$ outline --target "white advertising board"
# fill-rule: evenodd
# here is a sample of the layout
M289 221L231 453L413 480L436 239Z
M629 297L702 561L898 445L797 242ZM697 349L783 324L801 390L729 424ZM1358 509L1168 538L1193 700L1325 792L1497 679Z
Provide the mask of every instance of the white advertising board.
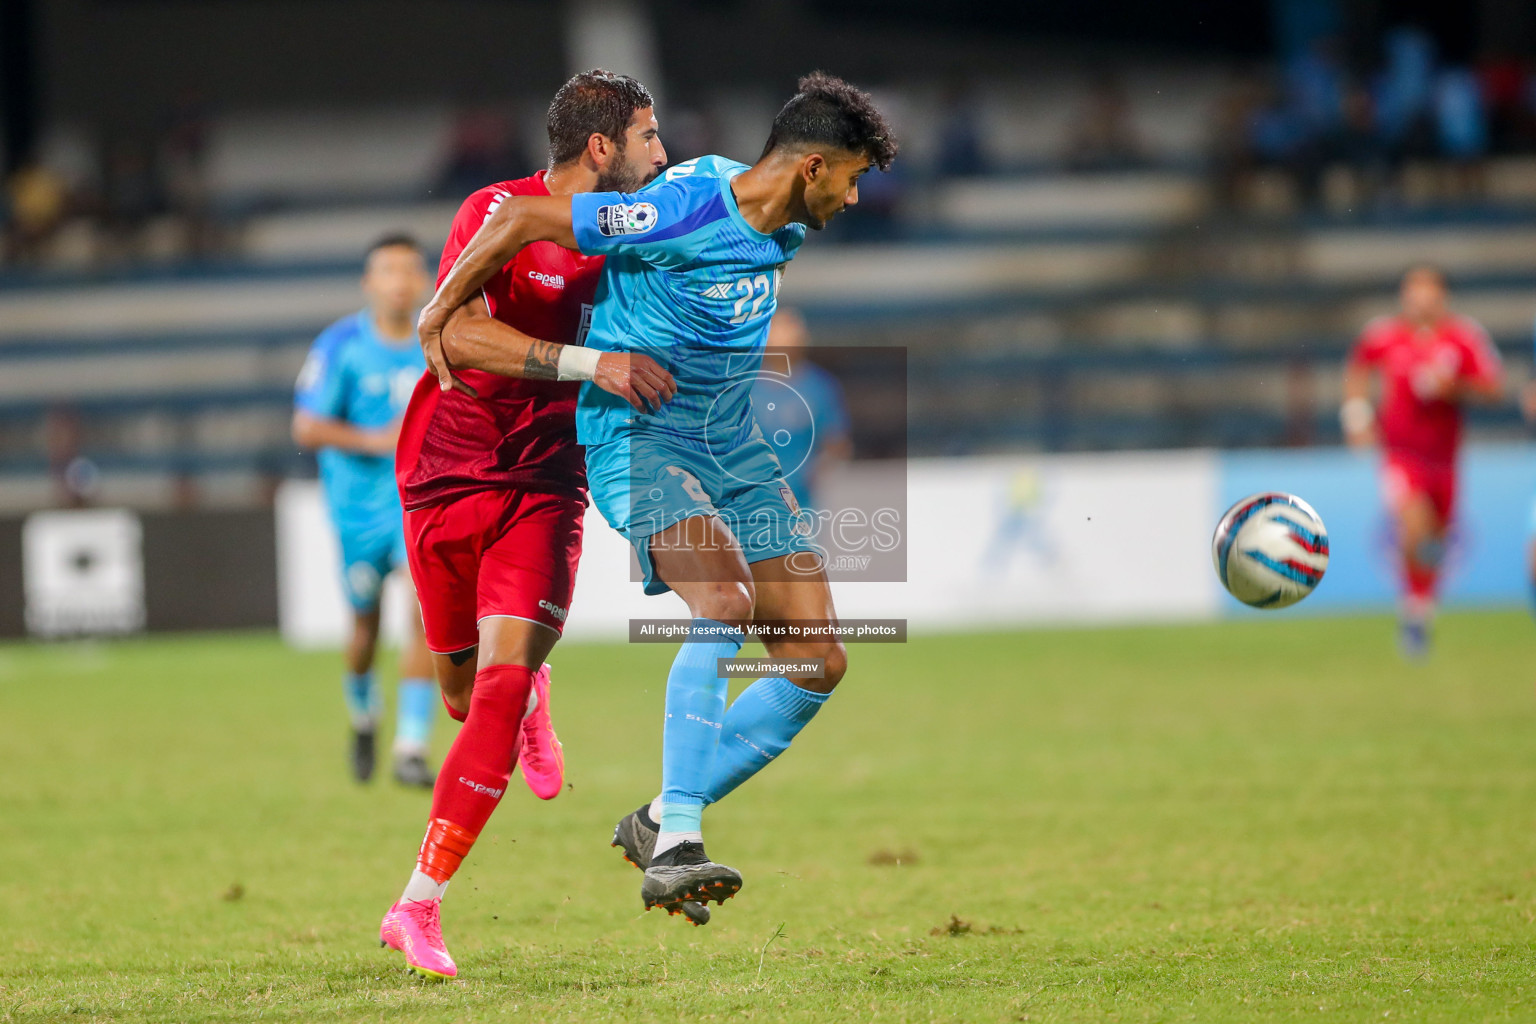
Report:
M1020 624L1199 619L1217 615L1219 590L1209 563L1209 537L1218 484L1216 456L1201 452L912 460L907 467L906 582L854 582L834 584L839 613L845 618L901 618L915 631L997 627ZM279 492L277 516L281 629L288 642L308 646L341 643L349 619L337 578L335 546L316 483L290 481ZM631 577L628 545L589 507L582 559L566 633L574 639L621 639L632 618L684 618L687 609L675 595L647 599ZM825 504L838 508L840 496L889 481L889 467L854 463L828 489Z
M1209 538L1216 485L1216 458L1204 452L911 460L908 466L907 583L841 583L835 593L842 618L905 618L914 631L1038 623L1178 620L1214 616L1218 607L1217 585L1209 563ZM841 483L857 488L857 463ZM828 504L837 505L837 488L831 488Z
M46 637L132 633L144 628L146 616L141 522L135 513L127 509L51 510L32 514L25 521L22 529L25 618L30 633Z

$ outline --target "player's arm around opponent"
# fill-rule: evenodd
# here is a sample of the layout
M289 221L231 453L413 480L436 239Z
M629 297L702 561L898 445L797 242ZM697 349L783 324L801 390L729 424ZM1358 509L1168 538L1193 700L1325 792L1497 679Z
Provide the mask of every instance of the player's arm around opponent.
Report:
M451 372L456 367L475 368L503 376L566 381L591 381L604 390L623 398L638 411L657 409L676 394L673 376L646 355L596 351L534 339L491 317L477 296L480 288L528 244L546 240L576 250L570 196L515 196L504 200L470 241L421 314L418 329L425 356L443 391L454 388L474 393Z
M445 389L457 385L449 368L467 355L481 363L477 368L513 375L555 376L559 379L589 379L643 411L641 400L655 408L675 394L672 377L643 354L604 352L594 362L591 377L568 375L567 363L577 354L591 358L600 354L561 346L499 344L488 336L504 325L480 327L484 319L474 311L474 297L481 286L524 247L536 241L549 241L568 248L577 248L570 197L519 196L504 201L472 238L420 317L419 330L427 358ZM699 516L679 522L656 538L656 572L689 604L691 615L739 626L758 619L805 619L835 622L830 591L820 567L788 566L788 556L749 565L728 525L716 517ZM841 643L831 638L794 642L773 640L767 648L775 658L825 658L825 675L819 679L793 680L807 691L829 693L842 676L847 657ZM781 205L787 175L781 172L755 188L749 171L739 179L745 205L755 200L764 207ZM835 198L835 209L857 202L857 172L853 172ZM609 371L614 386L603 383ZM866 167L855 158L849 166Z

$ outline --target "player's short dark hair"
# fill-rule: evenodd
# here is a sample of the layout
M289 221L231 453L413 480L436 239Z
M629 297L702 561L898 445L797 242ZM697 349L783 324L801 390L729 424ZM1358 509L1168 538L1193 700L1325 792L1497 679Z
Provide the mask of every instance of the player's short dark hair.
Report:
M877 108L869 94L836 77L817 70L799 80L797 94L785 104L774 119L771 132L763 150L763 157L782 146L830 146L854 153L864 153L881 171L888 170L897 153L898 143L887 121Z
M579 157L592 133L600 133L613 141L620 150L624 149L626 131L636 111L653 105L653 100L647 89L636 79L597 68L573 76L556 93L548 109L547 122L550 167L565 164Z
M425 250L419 241L411 234L401 231L397 231L384 234L375 240L367 249L365 255L365 261L378 251L382 249L400 247L410 249L419 256L424 256Z

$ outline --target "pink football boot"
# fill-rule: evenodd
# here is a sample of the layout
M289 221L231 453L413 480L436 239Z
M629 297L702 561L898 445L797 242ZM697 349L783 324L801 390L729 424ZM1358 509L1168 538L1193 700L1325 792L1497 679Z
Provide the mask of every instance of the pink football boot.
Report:
M564 783L563 749L553 729L549 710L550 666L545 663L533 677L532 691L534 706L523 718L519 762L526 785L541 799L549 800L559 795Z
M431 980L444 981L457 976L457 967L445 947L440 924L440 899L418 901L402 900L391 907L382 920L380 928L381 945L403 952L409 969Z

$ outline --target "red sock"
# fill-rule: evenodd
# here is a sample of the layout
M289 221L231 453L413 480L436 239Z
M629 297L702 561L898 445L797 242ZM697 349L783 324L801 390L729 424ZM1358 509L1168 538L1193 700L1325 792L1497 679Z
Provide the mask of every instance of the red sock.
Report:
M418 858L418 868L441 883L450 878L491 815L505 791L517 758L522 724L532 684L532 673L526 667L494 664L477 671L468 715L439 770L431 806L431 821Z
M465 722L467 718L467 712L461 712L454 708L447 698L445 693L440 690L440 694L444 705L448 715L454 720L461 723Z
M1409 596L1416 601L1427 603L1433 600L1438 580L1438 571L1434 568L1421 565L1411 560L1405 560L1404 574Z

